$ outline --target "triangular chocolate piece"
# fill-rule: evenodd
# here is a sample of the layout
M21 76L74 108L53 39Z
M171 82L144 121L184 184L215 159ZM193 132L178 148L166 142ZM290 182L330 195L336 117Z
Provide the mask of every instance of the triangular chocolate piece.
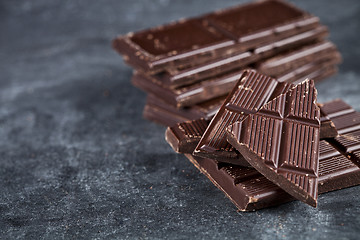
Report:
M316 103L316 97L317 93L313 80L305 80L300 84L264 105L257 113L251 114L241 122L237 122L228 128L228 140L245 158L249 163L267 178L279 186L294 197L315 207L317 206L318 186L319 145L320 137L320 111Z
M293 86L292 84L280 83L275 79L265 75L261 74L254 70L245 70L231 92L228 96L223 104L210 123L202 137L193 154L200 157L213 159L222 162L227 162L233 164L245 166L249 166L248 162L226 141L226 128L230 125L238 121L241 121L251 113L255 113L267 102L285 92Z

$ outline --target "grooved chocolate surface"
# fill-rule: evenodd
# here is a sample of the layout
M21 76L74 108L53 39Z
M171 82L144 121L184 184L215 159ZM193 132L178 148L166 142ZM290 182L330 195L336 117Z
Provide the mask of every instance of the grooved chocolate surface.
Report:
M172 126L168 127L165 134L165 138L174 150L179 153L190 154L192 153L197 145L209 124L211 120L199 119L195 119L197 120L188 121L175 124ZM337 131L333 123L330 118L325 115L321 115L320 138L323 139L333 138L337 136ZM321 109L322 104L318 107Z
M242 75L232 91L228 96L224 103L211 122L200 141L194 152L195 155L205 157L211 158L226 162L241 164L238 159L239 155L227 141L226 138L226 128L235 122L243 120L248 114L257 112L268 100L286 91L291 86L286 84L279 84L275 79L259 73L254 70L246 70Z
M196 119L198 120L189 121L181 123L176 124L172 127L168 127L165 133L165 139L176 152L181 153L191 153L193 152L201 137L205 131L210 121L203 119Z
M340 99L336 99L336 100L326 103L325 102L321 108L321 112L327 115L333 122L337 129L339 134L343 134L360 129L360 113L355 111L352 107Z
M246 119L241 122L237 122L229 128L230 133L228 139L233 146L241 153L250 164L265 176L297 199L301 200L316 207L317 197L318 169L319 141L320 141L320 111L316 104L316 89L312 80L306 80L292 89L267 103L262 107L258 113L250 114Z
M1 159L0 231L2 239L31 238L42 239L107 239L111 238L142 239L258 239L262 238L290 240L299 239L357 239L359 235L360 195L360 186L350 188L319 196L319 208L313 209L297 201L253 213L237 212L235 206L183 156L176 154L164 140L165 128L143 119L142 112L147 96L130 84L132 70L122 62L122 57L110 49L109 39L119 33L145 28L185 16L192 16L241 2L236 0L225 1L199 0L194 1L142 0L103 1L21 0L16 1L0 1L1 29L1 94L0 129L2 140L0 145ZM360 0L337 1L321 0L312 1L292 0L290 1L319 16L323 24L329 25L331 37L341 49L346 61L342 64L338 75L325 82L316 84L321 102L342 96L355 110L360 110L360 87L357 83L360 78L359 57L360 42L359 19Z
M210 159L201 158L186 154L186 157L220 189L224 192L229 199L236 205L239 210L244 211L252 211L267 207L278 205L282 203L294 200L294 198L258 172L254 169L223 163L220 163ZM318 192L320 194L349 187L360 184L360 169L349 159L338 151L330 144L326 140L321 140L319 146L319 169Z
M357 112L349 105L340 99L335 100L320 105L320 109L322 114L328 114L327 116L333 120L334 126L339 129L340 135L327 141L331 144L335 147L341 152L347 156L358 166L360 166L360 116L359 112Z
M225 193L241 211L249 211L280 204L284 202L293 200L293 198L276 185L267 179L254 169L244 168L244 167L221 163L208 159L199 158L188 155L186 156ZM354 155L349 155L346 150L337 150L344 146L348 146L350 150L355 145L359 143L357 138L345 138L341 137L335 138L339 140L334 142L334 139L322 140L319 144L319 194L360 184L360 169L351 162L357 157ZM195 121L183 123L181 125L188 125L180 129L180 124L167 129L178 130L183 130L183 136L187 135L189 139L196 139L195 134L201 135L202 130L205 128L206 121L202 120L197 121L202 121L203 125L194 124ZM319 105L321 110L323 108L328 109L334 108L339 109L349 105L341 101L336 100ZM322 115L321 124L329 119ZM193 142L186 141L187 146L195 145ZM350 119L343 118L344 122Z
M342 152L352 159L353 163L357 165L358 166L360 166L360 130L356 130L340 135L335 138L330 140L329 142L338 148L338 150Z

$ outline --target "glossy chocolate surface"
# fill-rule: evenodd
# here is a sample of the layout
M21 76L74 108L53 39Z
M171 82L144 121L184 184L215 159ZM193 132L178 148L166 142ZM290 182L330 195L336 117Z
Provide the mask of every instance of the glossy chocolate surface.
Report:
M135 67L155 72L164 70L169 67L189 65L190 61L204 62L211 58L227 55L229 51L245 51L265 43L273 42L274 40L294 35L304 31L312 29L319 25L319 19L282 1L271 0L252 3L215 12L195 18L182 20L165 25L135 33L130 33L124 36L120 36L113 41L113 46L120 54L124 55L124 59ZM283 14L274 14L273 10L282 10Z
M317 93L313 80L306 80L284 94L268 102L256 113L251 114L245 119L232 124L229 128L228 140L242 155L249 163L267 178L296 198L316 208L317 200L318 166L318 159L320 135L320 111L316 104Z
M230 125L245 118L249 114L257 112L267 101L287 91L292 85L278 83L276 79L260 74L254 70L246 70L242 75L234 87L232 92L228 96L224 103L211 122L195 150L194 155L202 157L212 158L221 161L232 163L240 164L240 161L247 165L241 158L239 159L239 155L227 141L226 138L226 128Z

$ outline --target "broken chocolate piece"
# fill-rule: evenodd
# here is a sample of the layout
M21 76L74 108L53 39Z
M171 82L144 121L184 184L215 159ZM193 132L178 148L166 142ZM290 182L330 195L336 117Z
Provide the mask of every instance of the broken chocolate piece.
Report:
M340 99L337 99L332 101L325 103L321 105L321 113L322 113L328 116L333 122L339 134L343 134L351 132L360 129L360 113L355 111L352 107Z
M337 136L336 138L330 139L327 141L331 144L350 159L352 160L354 164L360 167L360 129L358 130L353 131Z
M220 109L212 120L205 132L194 152L194 155L202 157L210 158L224 162L227 162L247 166L247 162L234 149L226 140L226 128L230 125L245 118L249 114L257 112L265 103L277 96L285 92L292 86L291 84L279 83L275 79L259 73L254 70L246 70L242 75Z
M210 121L203 119L195 120L176 124L174 127L168 127L165 133L165 139L174 150L175 152L180 153L193 153L194 149L198 143L202 135L205 131Z
M267 179L254 169L218 162L211 159L196 157L189 154L184 155L226 195L235 205L241 211L253 211L268 207L279 205L283 203L295 200L294 198L272 182ZM353 164L350 160L335 149L335 148L323 139L320 144L318 192L320 194L345 188L360 184L360 168Z
M251 114L241 122L237 122L229 127L228 141L234 146L251 165L267 178L273 182L294 197L316 208L318 191L318 164L320 133L320 111L316 104L317 93L314 84L313 80L306 80L285 93L267 103L256 113Z
M188 121L175 124L167 129L165 133L165 138L166 140L174 150L175 152L187 154L191 154L194 150L201 138L209 124L211 120L200 119ZM336 137L338 135L335 126L331 120L331 119L321 113L320 139L327 139ZM321 105L327 105L321 103L319 107L321 111Z

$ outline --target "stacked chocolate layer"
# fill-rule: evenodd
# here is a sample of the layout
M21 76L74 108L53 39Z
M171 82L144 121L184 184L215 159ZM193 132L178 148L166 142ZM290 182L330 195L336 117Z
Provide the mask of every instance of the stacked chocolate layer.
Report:
M341 61L341 57L335 46L326 39L328 32L327 28L320 23L318 18L297 8L286 2L278 0L269 0L252 3L218 11L194 18L177 21L169 24L146 30L117 37L113 42L113 46L124 58L125 62L135 68L132 80L133 85L149 93L148 99L144 111L145 118L169 126L182 121L201 118L210 119L220 107L226 96L234 86L244 69L253 68L275 78L280 82L287 83L297 83L308 77L317 81L336 73L337 69L336 65Z
M166 131L166 139L176 152L182 153L231 199L238 208L244 211L253 210L297 199L316 207L318 194L360 184L360 115L339 99L325 104L317 104L317 91L314 83L336 73L341 57L334 44L327 40L328 29L319 23L319 19L282 0L265 0L210 13L199 17L182 20L158 27L117 37L113 42L113 46L134 69L132 84L148 93L144 114L146 118L170 127Z
M209 125L209 121L202 119L180 123L168 128L165 135L166 139L175 151L183 154L227 196L236 206L240 211L252 211L267 207L278 205L286 202L293 201L295 198L255 169L232 164L207 158L196 157L192 154ZM321 116L321 126L320 131L325 133L319 142L319 154L318 161L317 182L316 188L320 194L353 186L360 184L360 113L356 112L348 104L338 99L327 103L319 105ZM279 149L289 149L286 145ZM333 131L335 127L340 135ZM309 146L307 143L303 146Z

